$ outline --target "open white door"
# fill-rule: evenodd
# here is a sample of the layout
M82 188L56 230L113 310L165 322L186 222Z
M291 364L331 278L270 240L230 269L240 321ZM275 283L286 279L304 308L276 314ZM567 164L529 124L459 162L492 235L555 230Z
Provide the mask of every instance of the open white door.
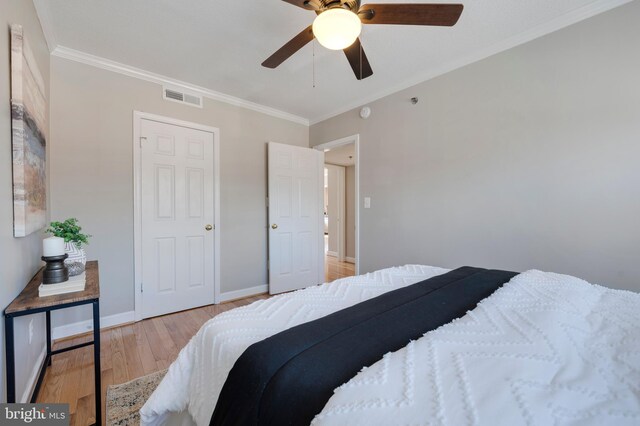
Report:
M271 294L275 294L316 285L324 282L323 229L323 196L324 152L315 150L270 142L268 146L269 245L269 286Z
M142 119L140 125L141 209L142 318L151 317L214 303L214 190L214 133L150 120Z

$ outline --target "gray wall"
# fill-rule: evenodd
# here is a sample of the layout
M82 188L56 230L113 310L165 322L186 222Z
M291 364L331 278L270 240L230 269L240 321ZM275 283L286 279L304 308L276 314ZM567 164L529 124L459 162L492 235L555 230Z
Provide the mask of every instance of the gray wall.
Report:
M346 240L346 256L348 257L355 258L355 189L355 166L347 166L345 169L345 187L346 185L345 196L346 200L345 205L346 218L345 223L346 230L345 234Z
M49 90L49 52L32 2L23 0L1 0L0 5L0 91L0 186L0 277L0 310L2 311L24 287L40 266L41 246L42 233L35 233L23 238L13 238L13 232L11 117L10 104L10 41L9 24L23 24L24 35L33 52L45 82L47 94ZM44 346L44 315L37 315L16 319L15 325L17 369L16 374L17 386L16 395L19 400L25 390L28 379ZM4 326L0 326L0 401L6 401L4 330ZM33 337L29 345L29 321L33 321Z
M419 263L452 267L474 265L521 271L534 268L572 274L613 287L640 290L640 78L640 2L633 2L505 52L373 102L371 118L362 121L355 109L311 127L310 146L354 134L360 133L361 197L371 196L371 209L361 209L361 273L391 265ZM417 95L419 103L413 107L409 99Z
M51 203L52 220L75 216L93 237L86 249L88 258L100 260L101 276L101 314L108 315L134 310L132 112L138 110L217 127L221 134L220 160L221 168L221 292L267 284L266 177L266 141L308 146L308 127L249 110L206 99L203 110L162 100L161 86L53 56L51 67L51 135L56 145L51 154ZM88 318L88 311L84 312L79 308L76 313L55 321L56 324Z

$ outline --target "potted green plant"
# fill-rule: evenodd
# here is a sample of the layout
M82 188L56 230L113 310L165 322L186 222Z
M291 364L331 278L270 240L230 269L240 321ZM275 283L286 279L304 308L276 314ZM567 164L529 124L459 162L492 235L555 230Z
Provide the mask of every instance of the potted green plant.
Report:
M80 275L84 272L86 263L86 254L83 245L87 245L91 235L81 233L82 229L76 218L69 218L62 222L52 222L45 232L49 233L57 237L65 239L65 252L69 255L65 262L70 276Z

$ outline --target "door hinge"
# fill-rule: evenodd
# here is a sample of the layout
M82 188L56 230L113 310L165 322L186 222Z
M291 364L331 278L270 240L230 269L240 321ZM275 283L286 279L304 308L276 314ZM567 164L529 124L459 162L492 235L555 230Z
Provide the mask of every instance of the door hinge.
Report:
M145 141L148 139L145 137L140 137L139 140L140 147L141 149L143 145L143 141Z
M143 283L141 283L140 290L141 288L141 293L143 293Z
M269 207L269 199L270 198L266 197L266 207Z

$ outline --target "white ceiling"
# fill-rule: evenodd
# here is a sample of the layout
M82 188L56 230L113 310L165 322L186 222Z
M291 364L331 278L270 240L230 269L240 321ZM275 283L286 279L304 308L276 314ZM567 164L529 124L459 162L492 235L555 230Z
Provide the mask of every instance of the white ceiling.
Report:
M455 68L578 21L628 1L624 0L464 0L465 10L455 27L430 27L365 25L361 38L374 72L373 77L360 81L356 80L343 53L326 50L315 42L315 62L313 58L314 43L309 44L275 70L263 68L260 63L301 30L312 23L315 14L279 0L186 0L34 0L52 51L57 46L63 46L226 94L308 119L313 123ZM384 0L385 3L405 3L411 0Z

